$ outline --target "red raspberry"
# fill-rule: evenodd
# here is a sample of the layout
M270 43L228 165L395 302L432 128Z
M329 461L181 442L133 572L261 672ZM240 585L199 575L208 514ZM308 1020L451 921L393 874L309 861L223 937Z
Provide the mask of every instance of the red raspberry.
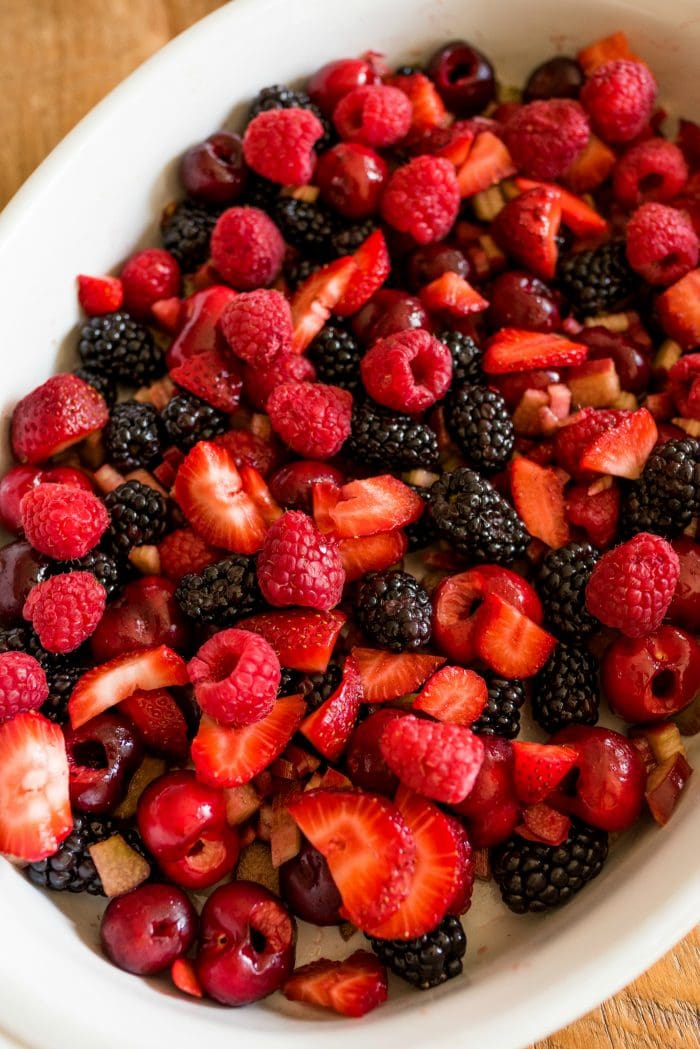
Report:
M237 295L225 309L220 320L220 328L232 352L239 358L255 366L267 366L277 355L291 352L293 330L291 310L288 302L279 291L259 289Z
M178 583L185 574L199 571L205 567L223 558L225 553L209 546L199 535L189 528L182 528L169 533L158 546L161 574Z
M423 411L442 398L448 390L452 377L452 358L448 348L424 329L411 329L398 332L376 342L364 356L360 366L363 383L370 396L379 403L398 411L410 413Z
M641 206L630 219L626 229L627 247L627 258L631 267L652 285L666 285L674 283L698 264L700 243L691 223L685 212L657 203L649 203Z
M445 238L456 220L460 203L460 192L453 164L446 159L432 156L419 156L396 170L390 179L381 204L382 215L386 222L401 232L410 234L418 244L424 244Z
M586 480L596 476L593 472L579 469L579 463L586 448L600 435L610 429L623 418L626 412L618 409L601 410L587 407L579 411L573 421L561 427L555 434L553 445L554 457L557 464L575 479Z
M79 647L95 630L104 612L106 601L106 591L91 573L79 571L54 576L34 587L30 592L23 609L23 617L31 623L41 643L46 650L53 653L67 653Z
M341 139L372 147L385 147L393 145L405 136L410 128L412 117L412 106L407 96L398 88L381 85L372 86L368 85L356 88L344 96L338 103L333 114L333 120Z
M12 416L11 431L12 449L17 459L23 462L37 463L47 459L104 427L109 417L107 406L101 395L92 387L77 376L68 374L59 374L53 376L19 401Z
M90 316L96 316L101 315L119 310L123 304L124 296L122 281L118 278L109 276L103 277L94 277L80 274L77 279L78 283L78 300L84 311Z
M204 712L223 724L241 727L261 720L272 710L280 684L281 672L279 660L271 646L263 637L250 631L236 628L219 631L203 645L187 666L197 701Z
M165 249L149 248L138 252L131 256L121 271L121 277L125 307L133 315L140 318L148 318L153 304L159 300L179 296L181 284L180 268L175 258Z
M313 146L324 134L323 125L316 115L307 109L293 107L260 112L247 126L243 141L243 150L246 163L256 173L273 182L296 186L308 184L313 176L316 157Z
M467 728L447 723L433 722L408 715L388 722L380 741L380 749L388 766L406 786L420 794L446 804L455 804L464 800L474 784L484 758L484 747L481 739Z
M12 651L0 654L0 724L10 720L20 713L39 709L48 697L49 691L44 670L35 658L25 653Z
M693 353L682 356L670 370L668 375L670 390L680 416L687 418L700 419L700 353Z
M214 438L213 442L227 449L238 468L244 465L252 466L265 478L273 468L279 464L280 456L278 448L275 444L247 430L233 430Z
M658 536L648 533L639 533L634 538L603 555L595 567L586 588L586 606L590 613L607 626L618 629L628 637L635 638L644 636L657 629L664 617L671 602L680 574L679 558L669 542Z
M651 138L632 147L624 153L615 166L613 173L613 189L615 197L622 206L630 209L644 202L654 201L661 202L670 201L682 191L688 179L688 168L681 150L672 143L660 138Z
M55 483L43 483L29 490L22 498L21 507L22 526L29 542L41 553L59 560L68 560L85 556L97 545L109 524L109 514L101 501L93 493L83 489Z
M257 561L258 582L264 598L272 606L283 607L296 605L321 611L328 611L336 606L341 599L345 575L336 541L332 537L322 535L317 529L312 519L300 511L288 511L269 528Z
M641 133L652 115L657 89L656 81L650 71L643 63L622 59L609 62L597 68L583 86L580 93L580 99L591 120L594 130L605 141L615 143L631 141Z
M217 221L211 237L211 257L214 266L223 279L237 289L244 291L268 285L274 281L281 271L285 250L284 240L276 225L262 210L251 207L235 207L224 211Z
M586 114L579 103L566 99L553 99L545 101L535 101L517 108L505 125L503 137L514 163L522 174L535 179L554 179L563 174L586 145L590 136L590 129Z
M311 361L305 356L294 354L281 354L264 368L245 366L243 370L244 391L249 402L262 412L266 411L267 402L274 389L288 381L313 383L316 379L316 371Z
M349 392L338 387L318 383L304 382L285 382L274 389L267 402L267 410L273 428L292 450L303 457L322 460L335 457L350 434L353 399Z

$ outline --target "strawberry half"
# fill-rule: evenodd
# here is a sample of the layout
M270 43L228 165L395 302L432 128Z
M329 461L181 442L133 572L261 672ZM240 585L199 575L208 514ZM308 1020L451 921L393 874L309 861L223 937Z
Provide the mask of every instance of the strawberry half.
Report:
M221 353L218 349L214 348L197 355L196 358L188 357L170 372L172 380L180 386L219 410L228 413L232 412L238 407L242 388L242 380L234 364Z
M81 306L89 316L95 316L102 315L119 310L123 302L123 286L120 278L111 276L97 277L81 274L77 276L78 286L78 299Z
M128 652L89 670L79 679L71 694L68 707L72 728L78 728L102 712L126 699L139 689L147 691L190 684L185 661L168 646L161 645Z
M383 284L389 275L391 268L391 262L385 238L381 230L376 229L352 255L358 269L352 276L342 297L333 308L333 313L339 316L348 316L358 311Z
M223 350L226 344L219 330L218 322L225 308L235 298L236 293L232 288L218 284L195 293L183 302L180 309L180 317L183 322L178 334L166 354L166 363L169 370L173 370L191 357L218 349Z
M371 571L382 571L402 560L408 548L408 541L404 532L399 528L391 531L359 538L344 539L339 542L339 550L346 577L346 583L352 582L362 577Z
M53 854L72 829L73 822L69 797L69 773L63 734L60 727L50 722L40 714L32 711L20 714L0 726L0 852L28 862L35 862Z
M643 407L618 420L614 426L599 435L586 447L579 464L580 469L634 480L640 476L646 462L658 439L658 432L655 420L648 410Z
M350 655L345 664L341 683L332 695L303 721L298 729L328 761L335 761L339 758L346 746L356 722L363 696L361 680L356 660Z
M462 667L448 666L439 670L429 679L412 706L412 711L420 711L430 715L438 720L468 727L479 717L486 704L488 693L486 683L482 677L474 671Z
M519 177L514 180L516 185L523 193L535 189L543 189L558 195L561 207L561 220L576 236L585 237L605 234L608 230L608 223L602 215L589 205L580 197L553 183L545 182L539 182Z
M290 1001L299 1001L329 1009L344 1016L360 1018L387 1000L388 989L386 968L373 953L363 950L358 950L343 961L333 961L323 958L298 968L282 987L282 992Z
M352 256L344 256L317 270L298 287L291 301L292 318L294 331L292 344L293 352L302 353L321 330L337 305L341 300L358 273L357 263Z
M553 468L541 466L522 456L518 456L511 461L509 469L511 490L514 506L530 534L555 550L569 543L569 531L565 510L564 485L560 476Z
M567 839L571 826L571 821L569 817L546 804L541 802L524 808L522 814L523 823L515 828L515 832L525 839L553 846L561 845Z
M407 138L412 139L412 132L421 132L431 128L440 128L445 125L447 116L445 105L434 84L426 74L418 72L405 75L394 75L387 78L385 83L390 86L396 87L407 95L412 105L412 115L411 126Z
M203 990L199 981L193 961L186 958L178 958L172 963L171 970L171 977L174 984L178 989L184 993L197 998L203 998Z
M347 619L346 614L338 610L323 612L296 609L261 613L239 621L238 627L260 634L272 646L282 666L295 670L310 673L326 671L339 634Z
M314 514L319 531L332 531L335 536L341 539L362 537L395 530L418 520L424 508L422 499L410 488L392 475L382 475L375 477L353 481L341 487L337 493L338 498L334 505L325 506L325 514L317 513L316 491L319 487L325 496L328 485L314 485ZM326 527L329 520L333 529Z
M515 174L516 169L509 152L502 140L487 129L477 135L466 159L457 172L457 176L461 197L469 197Z
M551 280L555 276L558 253L557 237L562 217L561 197L558 191L536 186L510 201L500 210L492 225L492 232L497 242L510 256L537 276L545 280Z
M46 460L103 428L107 423L109 416L108 408L102 396L91 386L77 376L70 374L56 374L20 400L14 410L11 423L11 440L13 453L20 462L37 463Z
M615 165L617 158L614 151L592 133L588 143L574 160L565 173L563 179L569 188L576 193L591 192L601 186L610 175Z
M360 647L356 647L351 651L359 669L365 703L383 703L414 692L438 669L446 662L444 657L422 654L405 653L394 654L381 650Z
M688 273L659 296L656 301L656 308L665 332L671 338L676 340L684 350L692 349L700 344L700 267Z
M483 370L488 374L504 374L533 369L566 367L582 363L587 358L588 348L557 334L545 334L512 328L503 328L489 339L482 363Z
M493 671L506 678L522 678L531 677L540 670L551 654L556 644L555 638L511 605L495 594L488 594L475 616L474 636L476 655Z
M488 301L462 277L456 273L448 271L422 288L419 294L420 300L427 311L433 313L444 312L460 317L465 317L475 313L480 313L487 309L489 305Z
M512 744L514 761L514 784L517 798L525 804L534 804L545 800L549 795L562 781L575 764L577 759L576 752L569 747L550 744L541 744L514 740Z
M119 704L120 710L127 715L139 731L147 747L158 753L162 753L175 759L182 759L186 757L188 750L187 724L183 714L176 702L169 692L164 689L155 689L148 691L139 689Z

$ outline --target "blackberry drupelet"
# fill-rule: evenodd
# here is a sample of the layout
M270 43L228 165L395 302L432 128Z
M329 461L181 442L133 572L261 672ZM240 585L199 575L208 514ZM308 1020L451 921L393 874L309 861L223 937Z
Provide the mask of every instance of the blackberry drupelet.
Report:
M430 513L441 536L446 539L459 551L473 560L508 564L524 553L530 539L523 523L515 511L499 494L488 481L471 469L464 467L444 474L431 488Z
M273 216L285 240L305 254L324 260L331 258L334 254L332 238L337 228L337 218L325 207L291 197L280 197L275 206Z
M545 618L558 637L576 639L586 637L599 627L598 620L586 609L586 587L598 560L598 552L588 543L570 543L557 550L549 550L541 564L536 580L537 591L541 598Z
M452 389L446 400L445 419L448 431L470 464L483 473L497 472L505 466L512 454L515 438L514 426L504 399L499 393L485 386L477 385L465 385Z
M133 546L156 543L163 535L166 528L166 502L162 495L154 489L136 480L130 480L108 493L104 500L111 517L111 524L105 536L105 542L115 554L127 557Z
M538 724L552 734L561 728L576 724L593 725L598 721L600 696L597 661L587 650L560 642L544 666L535 677L532 693L532 707L533 715Z
M344 226L334 233L331 239L331 243L334 255L340 256L354 253L377 228L374 220L368 219L361 223Z
M81 662L58 667L47 675L49 686L49 694L41 709L41 713L50 720L59 724L65 724L68 720L68 704L72 691L80 677L90 669L88 665Z
M298 256L285 262L284 273L285 277L291 289L294 290L314 273L321 265L318 261L304 258Z
M625 535L630 537L640 532L651 532L670 538L678 536L700 512L700 442L691 438L672 439L655 449L651 454L638 481L629 485L623 506L622 525Z
M462 970L462 959L466 950L466 937L459 918L447 916L433 930L414 940L385 940L369 937L371 947L381 961L397 975L417 989L426 990L439 985L461 974Z
M189 618L201 623L212 623L219 627L230 627L242 616L251 614L264 604L257 582L255 558L237 554L233 554L197 572L185 575L177 586L175 597L182 610Z
M150 404L130 400L115 405L103 433L103 437L108 458L117 469L125 472L135 469L143 468L147 469L159 459L161 454L161 428L159 412Z
M30 630L24 626L0 628L0 653L15 652L27 652L34 655L30 650L29 645Z
M110 409L114 405L117 395L116 385L110 376L94 368L81 367L74 370L74 374L95 389L101 394Z
M170 441L180 450L186 452L193 448L199 441L211 439L226 432L229 428L228 416L199 398L187 392L181 392L173 396L162 411L161 418L163 427Z
M419 468L429 469L437 463L439 455L437 436L425 423L417 422L410 416L392 412L379 406L368 399L355 404L353 408L351 434L344 447L344 453L350 458L367 466L397 472Z
M638 279L627 262L625 242L618 240L609 242L598 248L566 256L559 263L557 274L559 285L577 314L585 316L606 312L619 307L634 294L638 284Z
M473 339L469 336L457 331L444 330L437 337L451 352L453 363L452 387L456 389L459 386L470 384L480 385L484 383L484 375L481 368L482 352Z
M299 672L287 667L281 667L281 678L277 696L280 697L297 694L298 690L299 682L302 676Z
M202 202L186 199L166 208L161 219L161 234L163 245L176 259L185 272L193 272L209 258L211 235L221 210Z
M113 819L74 813L73 829L54 855L29 865L26 870L30 881L39 886L57 891L66 891L74 893L85 892L91 895L104 895L102 883L88 850L89 846L120 832L118 824Z
M82 328L79 336L78 351L82 362L85 366L131 386L143 385L164 372L165 364L163 352L156 344L148 328L131 318L129 314L120 311L102 316L93 317Z
M284 108L298 108L310 110L320 121L324 128L324 136L315 143L316 152L320 153L330 148L334 137L332 127L319 109L305 92L293 90L285 85L271 85L261 90L253 101L248 116L248 123L260 113L266 111Z
M568 837L560 846L551 846L526 840L514 835L505 842L491 850L492 872L505 903L514 913L539 912L564 904L600 873L608 852L608 834L580 821L573 821Z
M308 352L309 358L315 366L318 380L324 383L337 386L353 392L361 385L359 366L363 353L355 336L348 330L336 324L328 323L311 343Z
M341 665L330 663L325 672L318 672L299 675L295 688L303 697L309 712L315 711L336 691L340 684L343 676Z
M252 206L264 211L274 217L275 204L279 198L281 187L278 183L273 182L249 171L243 193L237 204L241 206Z
M124 581L122 571L116 559L108 553L99 549L94 549L83 558L66 561L58 561L48 560L41 565L37 581L41 582L52 576L69 572L78 571L90 572L105 588L108 600L115 596Z
M381 647L397 652L419 648L430 641L432 622L432 608L429 596L419 582L411 575L400 570L370 573L359 582L355 600L355 610L358 623L370 640Z
M405 527L404 531L408 540L408 550L413 551L423 549L438 539L438 533L433 519L428 510L431 497L432 486L425 487L412 484L407 482L409 487L420 496L424 504L423 512L417 521Z
M520 733L520 712L526 698L524 682L516 679L505 679L493 674L484 674L488 689L486 706L477 720L471 727L476 734L503 737L507 739L515 739Z

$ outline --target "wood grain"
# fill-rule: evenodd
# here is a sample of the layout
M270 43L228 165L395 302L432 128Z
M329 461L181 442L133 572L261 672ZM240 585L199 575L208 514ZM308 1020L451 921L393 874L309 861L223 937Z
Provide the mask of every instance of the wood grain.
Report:
M193 22L221 5L220 0L0 0L0 206L4 205L16 189L60 139L100 98L152 53ZM635 983L576 1023L539 1043L535 1049L698 1049L700 1045L700 933L698 929Z

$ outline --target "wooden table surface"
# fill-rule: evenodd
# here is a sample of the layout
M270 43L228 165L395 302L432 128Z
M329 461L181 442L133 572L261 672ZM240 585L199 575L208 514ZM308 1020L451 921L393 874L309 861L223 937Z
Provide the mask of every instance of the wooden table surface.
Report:
M220 5L222 0L0 0L0 208L59 140L103 95L173 36ZM692 1049L700 1046L700 929L696 931L628 988L574 1024L538 1044L537 1049Z

